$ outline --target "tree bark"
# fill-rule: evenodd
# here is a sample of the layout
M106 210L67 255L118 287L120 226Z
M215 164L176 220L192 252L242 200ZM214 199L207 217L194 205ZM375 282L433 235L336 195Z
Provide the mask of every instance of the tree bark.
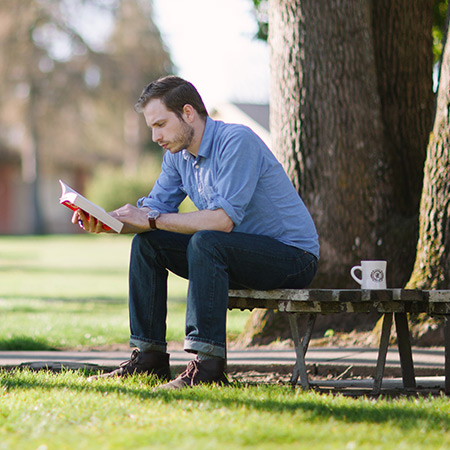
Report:
M427 157L425 165L423 190L420 207L420 225L416 259L413 272L407 287L413 289L450 289L450 154L449 150L450 142L450 51L447 31L447 36L442 58L435 120L427 151Z
M362 259L388 259L391 286L404 286L411 272L417 235L416 220L422 182L422 172L428 134L431 124L433 101L431 78L432 65L431 38L431 1L416 2L413 9L406 0L393 6L389 1L365 2L343 1L271 1L270 34L272 75L271 96L271 127L275 152L311 211L319 231L321 246L321 264L316 284L322 287L352 287L353 283L348 274L350 267Z
M417 234L418 207L422 183L422 171L433 108L432 77L432 0L400 1L377 0L372 2L348 0L269 0L269 41L271 52L271 132L274 152L284 167L312 214L318 229L321 247L319 270L312 286L323 288L357 288L349 275L350 268L364 259L382 259L388 261L388 287L403 287L408 280L413 266ZM267 328L271 327L270 312L253 312L252 323L264 322ZM249 326L246 335L251 335L253 328ZM265 330L259 329L257 333L260 337Z

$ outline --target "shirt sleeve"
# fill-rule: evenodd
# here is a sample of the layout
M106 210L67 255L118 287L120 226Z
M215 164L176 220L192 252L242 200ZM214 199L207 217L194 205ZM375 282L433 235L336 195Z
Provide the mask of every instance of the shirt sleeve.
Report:
M265 145L250 129L243 127L239 127L221 138L224 140L220 144L219 158L217 166L217 181L211 194L208 209L216 209L223 208L236 226L240 224L244 217L246 209L253 196L262 172L263 162L263 153L260 147Z
M186 195L182 188L182 184L181 177L178 171L170 157L170 153L166 152L164 156L160 174L154 186L149 195L138 200L137 205L139 207L145 207L165 213L169 213L178 212L178 208L180 204L184 199Z

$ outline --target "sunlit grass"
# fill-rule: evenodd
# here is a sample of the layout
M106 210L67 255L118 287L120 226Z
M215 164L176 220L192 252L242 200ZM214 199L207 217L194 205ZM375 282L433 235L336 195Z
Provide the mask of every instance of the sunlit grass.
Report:
M450 411L448 399L444 396L436 398L360 399L323 395L275 385L246 386L235 384L229 387L200 387L177 392L162 392L157 390L158 381L140 376L123 380L104 380L88 383L83 373L65 372L58 374L43 372L35 373L25 370L11 373L0 372L0 449L71 449L176 448L227 449L244 448L267 449L289 448L312 449L441 449L450 447Z
M152 377L138 376L126 379L87 381L87 373L67 371L56 373L23 369L10 372L0 369L0 449L48 450L73 449L169 449L242 449L439 449L450 448L450 404L447 397L381 399L351 398L306 392L283 385L246 386L235 383L228 387L200 387L179 392L157 391L158 381ZM86 348L128 341L127 280L130 239L125 237L79 235L75 236L22 237L0 237L0 349ZM186 281L171 276L168 325L169 340L183 340ZM248 315L239 311L229 312L228 329L231 335L238 333Z
M0 236L0 314L3 322L0 328L0 348L5 350L81 348L127 343L129 336L128 303L128 267L131 238L127 236L92 235L62 236L37 237L25 236L10 237ZM167 337L169 341L181 341L184 336L185 304L187 281L171 274L169 278L168 331ZM230 338L237 335L249 314L235 311L228 315L228 329Z

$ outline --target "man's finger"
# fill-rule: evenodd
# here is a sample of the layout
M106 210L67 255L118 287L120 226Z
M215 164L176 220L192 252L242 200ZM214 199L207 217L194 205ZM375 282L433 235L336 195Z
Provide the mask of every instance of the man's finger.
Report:
M98 234L102 232L103 230L103 223L99 221L96 219L94 219L96 225L95 226L95 233Z

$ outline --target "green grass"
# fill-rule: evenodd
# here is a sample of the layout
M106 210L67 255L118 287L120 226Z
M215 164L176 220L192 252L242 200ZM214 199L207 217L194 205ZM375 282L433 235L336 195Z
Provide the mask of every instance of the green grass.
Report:
M88 383L84 374L67 371L60 374L24 370L10 373L0 371L0 449L123 449L127 448L140 449L178 448L221 449L253 448L258 449L439 449L450 448L450 407L447 397L382 399L352 398L307 392L285 386L268 385L262 386L198 387L177 392L157 392L155 379L136 376L125 380L104 380Z
M127 343L129 336L127 294L128 288L128 267L131 238L127 236L58 235L37 237L29 236L0 236L0 315L2 319L0 327L0 350L26 350L84 348ZM169 275L168 330L168 341L182 341L184 336L184 324L187 281L173 275ZM231 311L228 317L228 331L230 340L241 331L249 312Z
M450 405L447 397L381 399L353 398L306 392L283 385L246 386L235 383L228 387L200 387L177 392L158 392L155 378L140 376L124 379L87 381L87 373L69 371L57 372L22 370L0 370L0 450L129 449L242 449L439 449L450 448ZM128 342L127 279L130 238L119 236L79 236L20 237L0 237L0 349L80 348ZM183 339L186 281L172 276L169 282L169 339ZM228 328L231 336L238 333L248 315L237 311L229 314Z

